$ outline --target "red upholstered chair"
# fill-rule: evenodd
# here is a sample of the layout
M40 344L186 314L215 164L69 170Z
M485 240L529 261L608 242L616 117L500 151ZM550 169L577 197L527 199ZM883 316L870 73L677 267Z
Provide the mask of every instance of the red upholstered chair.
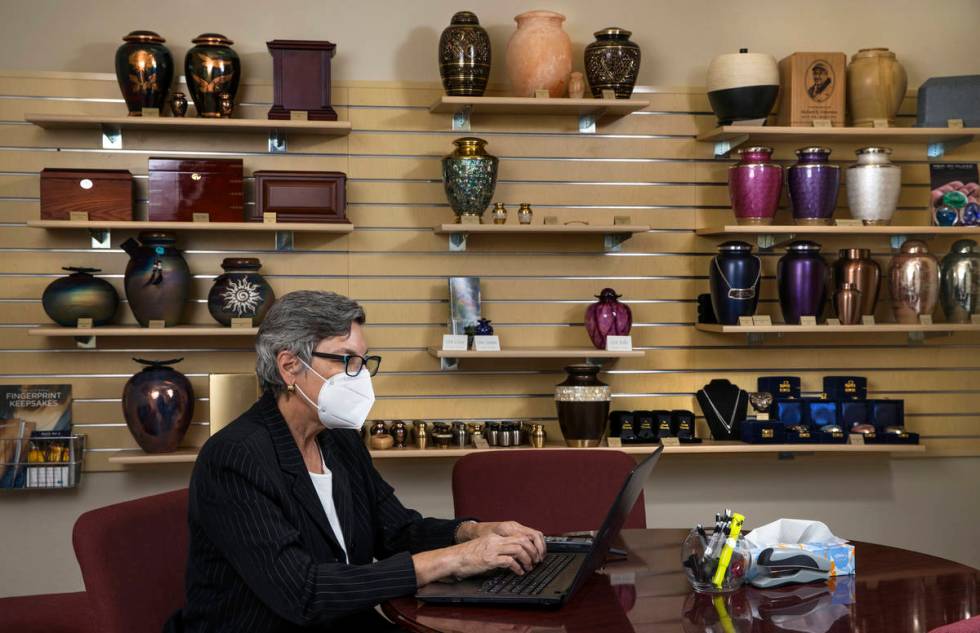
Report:
M980 633L980 616L971 618L933 629L928 633Z
M93 625L86 592L74 593L48 594L4 598L0 599L0 631L14 633L96 633L97 629Z
M628 454L616 451L565 450L543 451L521 450L499 450L471 453L458 460L453 471L453 494L456 517L472 516L484 521L514 520L551 535L566 532L598 529L628 474L637 464ZM626 523L625 528L646 528L644 500L642 493Z
M187 490L180 490L121 503L90 511L80 516L74 527L73 542L97 630L104 633L160 632L169 616L184 603L184 576L188 551Z

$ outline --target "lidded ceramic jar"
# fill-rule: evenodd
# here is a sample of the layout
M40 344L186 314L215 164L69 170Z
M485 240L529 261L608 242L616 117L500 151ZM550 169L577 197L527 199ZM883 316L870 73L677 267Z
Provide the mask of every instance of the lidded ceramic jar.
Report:
M761 260L751 253L752 247L749 243L741 241L728 241L718 247L719 253L712 260L709 271L710 294L712 309L718 323L725 325L737 325L740 317L754 315L758 304L761 279Z
M787 180L794 222L799 225L824 225L831 224L834 211L836 207L840 184L840 166L828 162L831 150L823 147L808 147L796 150L798 162L787 169Z
M130 259L125 270L124 285L129 306L140 325L146 328L150 321L164 321L168 328L180 323L187 299L191 280L189 268L180 251L175 248L176 239L173 233L164 231L143 231L138 234L138 241L130 238L121 244L121 248L129 255Z
M567 447L592 447L599 446L605 434L611 396L610 387L598 379L599 366L587 364L575 364L564 367L568 375L565 381L556 386L555 397L559 422Z
M977 250L977 242L971 239L957 240L951 247L950 253L943 258L941 265L940 301L948 323L969 323L973 314L980 314L980 254Z
M594 32L595 41L586 46L584 54L585 69L591 91L594 98L602 98L602 90L613 90L617 99L630 99L638 76L641 58L640 47L629 39L632 32L615 26Z
M627 336L631 332L632 318L631 308L625 303L619 301L622 295L617 294L613 288L604 288L596 297L597 301L587 308L585 316L585 323L586 329L594 346L601 350L606 349L607 336Z
M710 104L718 120L719 125L729 125L736 121L758 121L761 125L771 112L779 92L780 79L777 62L772 55L759 53L750 53L744 48L737 53L716 56L709 65L707 73L707 93Z
M850 284L861 294L861 301L860 316L874 315L881 284L881 269L877 262L871 258L869 249L840 249L839 254L839 259L835 261L832 268L835 292L843 289L845 285Z
M442 172L444 188L450 205L457 216L457 222L464 216L482 217L492 198L495 190L497 175L498 159L485 151L486 140L474 137L465 137L453 141L456 148L452 153L442 159Z
M572 56L571 41L562 28L566 16L552 11L536 10L523 13L515 17L517 28L508 41L506 53L506 67L513 97L534 97L537 90L547 90L552 98L567 96L569 78L572 68Z
M234 318L250 318L253 326L259 326L275 299L275 294L270 285L260 273L261 263L258 258L225 258L220 266L225 272L217 277L208 295L208 308L212 317L222 325L229 326Z
M921 315L932 315L938 302L940 283L940 267L937 258L929 253L926 243L922 240L910 239L903 243L899 253L892 258L889 268L889 279L893 310L897 323L917 324Z
M461 11L453 15L450 25L441 33L438 49L440 75L447 95L454 96L483 96L491 70L491 43L487 32L479 23L478 17L470 11Z
M52 320L63 327L76 327L80 318L91 318L95 327L109 324L117 311L119 301L118 294L113 286L103 279L94 277L92 273L101 272L96 268L74 267L62 267L73 274L57 279L47 286L42 295L42 305L45 312Z
M179 358L165 361L153 361L134 358L136 362L146 365L143 370L135 374L127 381L122 394L122 409L128 427L139 446L147 453L166 453L176 451L189 426L194 411L194 392L191 384L185 375L169 366L184 360Z
M894 125L897 112L906 93L907 85L907 76L904 68L898 61L895 54L886 48L870 48L859 50L852 58L847 70L847 100L853 127L872 127L876 120L886 120L890 126Z
M821 245L811 241L794 241L787 247L785 255L781 257L777 264L777 284L780 304L785 324L800 325L802 316L812 316L820 320L826 300L826 291L828 272L828 267L820 253Z
M901 167L892 163L889 158L892 149L883 147L867 147L856 150L857 162L847 168L847 197L852 217L860 220L866 225L889 225L897 208L901 187Z
M147 108L160 110L165 102L173 80L174 66L172 55L164 44L166 40L155 32L146 30L131 31L123 39L124 43L115 52L115 70L117 79L129 112L129 116L142 116L142 109Z
M235 43L219 33L204 33L191 41L196 45L187 51L184 67L187 86L200 117L218 118L231 115L223 113L221 105L223 93L234 103L241 77L241 63L238 55L230 46Z
M771 162L772 148L766 147L749 147L739 151L740 161L729 168L728 184L730 197L737 223L752 225L770 225L777 211L782 185L783 168L779 165Z

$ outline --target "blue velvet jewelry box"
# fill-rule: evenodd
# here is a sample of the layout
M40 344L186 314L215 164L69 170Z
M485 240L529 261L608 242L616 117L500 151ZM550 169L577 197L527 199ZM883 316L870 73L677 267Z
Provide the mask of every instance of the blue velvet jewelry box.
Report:
M840 401L849 400L863 400L867 398L867 378L859 376L825 376L823 379L823 392L826 399Z
M801 397L801 378L797 376L768 376L766 377L759 377L757 381L757 390L760 392L766 392L772 394L774 400L787 399L797 399Z
M754 444L776 444L785 443L785 427L781 422L769 420L756 420L748 419L743 421L740 428L741 438L743 442Z

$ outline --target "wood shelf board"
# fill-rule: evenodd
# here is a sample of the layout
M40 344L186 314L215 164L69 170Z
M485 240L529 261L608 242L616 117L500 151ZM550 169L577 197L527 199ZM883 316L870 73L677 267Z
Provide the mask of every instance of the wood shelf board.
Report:
M133 117L123 116L117 117L52 114L25 114L25 121L46 129L76 129L109 127L124 130L191 131L216 132L268 132L272 130L334 136L345 136L351 133L351 123L347 121L314 121L224 118L172 117Z
M922 236L965 235L980 234L980 226L946 227L927 225L874 225L862 226L810 225L725 225L696 229L696 234L702 236L747 235L913 235Z
M504 349L492 352L471 350L467 351L448 351L437 348L429 348L430 355L439 358L478 359L567 358L637 358L645 356L645 352L641 350L636 350L625 352L611 351L583 348L522 348Z
M213 231L280 232L290 231L295 232L326 233L346 234L354 231L354 225L347 223L293 223L278 222L274 223L256 222L171 222L149 221L101 221L97 220L83 221L59 220L28 220L27 225L34 228L55 229L78 229L101 230L109 229L130 230L168 230Z
M191 463L195 462L199 451L197 448L188 448L169 453L153 454L135 451L121 451L117 454L112 456L107 459L108 463L117 464L142 465L162 464L185 463Z
M651 227L647 225L583 225L579 224L569 225L556 225L534 224L530 225L510 224L495 225L491 224L475 224L448 223L435 226L433 230L437 234L506 234L510 235L527 234L633 234L651 231Z
M34 336L63 337L69 336L78 337L98 336L103 337L140 337L144 336L159 337L216 336L253 336L257 334L258 327L244 328L234 328L230 327L183 325L161 328L147 328L135 326L106 326L87 328L76 328L55 326L32 328L28 330L28 334Z
M775 333L898 333L921 332L980 332L980 324L964 323L951 324L937 323L929 325L916 324L878 323L871 325L858 324L854 325L793 325L781 324L750 326L710 324L699 324L695 328L705 332L728 334L743 334L756 333L760 334Z
M863 127L833 127L829 128L774 126L738 126L730 125L715 128L698 136L696 140L704 142L718 142L738 140L747 135L751 140L774 142L801 142L805 143L821 140L844 142L893 142L897 143L946 142L971 139L980 134L980 128L922 128L900 127L881 128Z
M640 99L598 99L495 97L467 97L443 95L430 106L430 113L453 113L469 107L471 113L535 115L585 115L622 116L649 107L650 101Z

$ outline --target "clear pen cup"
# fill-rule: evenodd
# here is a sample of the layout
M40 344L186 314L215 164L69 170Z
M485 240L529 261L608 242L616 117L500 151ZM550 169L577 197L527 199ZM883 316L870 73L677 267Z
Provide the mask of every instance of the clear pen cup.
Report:
M731 592L741 587L749 570L751 560L748 545L740 534L731 551L731 556L721 578L720 586L714 582L721 560L725 557L724 550L728 539L724 537L710 553L706 551L705 543L711 546L712 532L706 532L706 538L701 536L695 529L691 531L682 545L681 560L687 578L692 588L699 593L717 594Z

